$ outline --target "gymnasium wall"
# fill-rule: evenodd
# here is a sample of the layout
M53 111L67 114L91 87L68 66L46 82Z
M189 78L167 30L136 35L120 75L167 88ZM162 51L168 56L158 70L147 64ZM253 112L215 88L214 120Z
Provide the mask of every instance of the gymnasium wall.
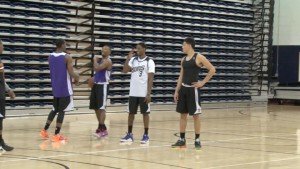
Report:
M273 75L278 77L280 81L288 82L292 83L296 81L295 77L298 72L299 59L300 45L300 25L299 12L300 0L284 0L286 1L279 0L275 0L274 12L273 45L273 52L274 56L273 65ZM282 73L278 74L278 71ZM276 63L280 63L279 65Z
M275 15L274 16L273 41L274 46L278 46L282 45L293 46L293 45L300 46L300 26L299 11L300 1L298 0L275 0L275 4L274 11Z

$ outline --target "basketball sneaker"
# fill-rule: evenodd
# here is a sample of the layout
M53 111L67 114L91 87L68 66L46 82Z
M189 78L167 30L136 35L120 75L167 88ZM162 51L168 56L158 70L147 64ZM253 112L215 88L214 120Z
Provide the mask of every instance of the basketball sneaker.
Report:
M108 135L108 131L107 130L103 130L97 129L95 133L93 134L98 138L106 137Z
M40 135L42 137L45 139L48 139L49 137L49 136L46 130L42 129L44 130L41 130Z
M101 133L101 137L105 137L108 136L108 131L106 130L102 130Z
M123 138L122 137L120 141L123 142L133 142L134 141L133 136L133 134L131 133L127 133Z
M67 138L63 137L61 134L57 134L52 136L52 140L53 142L62 141L67 141Z
M14 147L9 146L6 144L5 144L4 140L0 140L0 150L8 151L12 151L14 148Z
M202 148L201 143L201 142L199 138L197 139L196 139L194 144L195 146L196 151L197 150L201 150L201 146Z
M186 146L186 140L183 138L179 138L177 142L171 146L173 147L171 148L185 148Z
M143 137L140 142L142 144L147 144L149 141L149 136L145 134L144 136L143 134Z
M95 137L100 138L102 134L102 131L99 129L98 128L94 134Z

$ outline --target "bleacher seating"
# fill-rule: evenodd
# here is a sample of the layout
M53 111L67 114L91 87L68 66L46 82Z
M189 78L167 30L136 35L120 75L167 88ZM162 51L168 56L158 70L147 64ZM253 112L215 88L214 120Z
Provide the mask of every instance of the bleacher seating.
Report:
M241 102L251 100L251 94L247 92L250 88L250 62L252 47L253 32L252 28L254 19L253 14L253 4L203 0L191 1L149 1L137 0L133 1L125 0L117 0L113 1L97 0L98 5L96 18L100 20L96 34L100 35L96 42L109 43L113 46L113 52L114 72L120 72L124 63L125 56L131 48L141 41L146 42L148 48L147 53L156 62L156 70L153 93L153 102L158 103L168 103L173 102L172 98L176 85L176 81L179 74L179 64L182 57L181 46L182 42L185 37L193 37L197 40L196 51L200 52L210 59L217 69L217 73L210 83L201 90L202 97L204 102ZM128 95L129 80L129 76L118 75L113 74L109 97L112 104L122 104L127 103L123 95ZM203 70L199 80L203 79L207 71ZM121 84L118 82L125 81Z
M125 55L139 42L147 42L147 55L154 59L156 66L156 71L152 98L154 103L173 103L173 96L179 72L181 58L184 56L181 50L182 41L186 37L193 37L197 40L196 50L207 57L217 67L217 73L211 81L201 89L202 101L207 103L230 102L242 102L251 100L251 85L250 81L252 74L250 66L253 48L253 39L254 13L253 4L241 1L237 3L236 1L188 0L177 1L167 0L162 1L150 0L116 0L112 1L102 0L95 0L96 7L94 33L96 37L95 42L96 46L95 50L98 52L101 44L109 44L113 47L112 58L114 64L109 96L110 104L126 104L129 87L129 82L130 75L125 75L121 72L125 59ZM55 38L63 38L75 42L77 37L73 37L74 27L77 23L75 11L79 2L70 0L42 0L21 1L2 0L0 6L0 36L5 45L5 52L1 57L6 66L6 75L7 81L16 92L18 96L16 101L7 101L8 105L13 107L20 106L30 107L35 106L43 106L51 104L51 87L47 62L47 56L53 51ZM199 79L203 79L207 71L203 69ZM75 49L74 45L69 45L69 50Z
M54 48L54 42L57 37L68 38L68 30L70 33L70 5L71 5L69 0L59 1L50 0L40 1L20 1L2 0L0 4L0 36L5 46L5 51L1 58L5 64L7 83L15 90L17 97L14 101L7 99L7 105L13 107L23 106L27 107L38 106L43 106L52 104L51 90L48 88L51 87L49 76L49 70L47 62L47 57Z

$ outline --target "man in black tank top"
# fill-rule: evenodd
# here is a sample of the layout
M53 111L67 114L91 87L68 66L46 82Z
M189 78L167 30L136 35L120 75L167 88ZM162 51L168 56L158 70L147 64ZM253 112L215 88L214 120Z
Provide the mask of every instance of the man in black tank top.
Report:
M5 99L6 93L7 91L11 99L14 99L15 97L15 93L9 87L5 81L4 70L4 66L0 59L0 151L4 150L5 151L12 151L14 148L5 144L5 143L2 137L3 123L3 121L5 117ZM0 38L0 53L1 55L4 49L3 43L2 42Z
M179 79L178 77L177 85L174 96L174 101L177 102L177 106L176 111L181 114L180 117L180 138L176 143L172 145L173 148L178 147L186 147L185 133L187 122L187 115L192 115L194 120L195 136L195 149L201 149L200 134L200 116L201 112L200 99L199 89L205 85L212 77L215 73L215 69L213 65L206 58L206 57L194 51L195 45L195 40L192 38L186 38L183 43L182 49L186 56L182 59L181 64L181 69ZM208 71L208 73L202 81L198 81L200 69L203 65Z

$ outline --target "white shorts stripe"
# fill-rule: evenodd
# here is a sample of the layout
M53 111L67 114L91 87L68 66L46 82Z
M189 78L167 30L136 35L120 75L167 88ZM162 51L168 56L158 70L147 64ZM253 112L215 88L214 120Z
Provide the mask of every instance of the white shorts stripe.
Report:
M146 112L148 112L146 113L150 112L150 104L148 104L148 108Z
M74 109L74 105L73 96L70 96L70 102L66 109L64 111L66 112L75 110Z
M67 75L67 81L68 91L70 95L73 95L72 80L72 79L69 74L68 71L69 70L66 70L67 72L66 71Z
M201 114L202 113L201 108L201 106L199 104L199 97L198 88L193 89L195 90L195 97L196 111L194 114L194 115L197 114Z
M107 84L103 84L103 100L102 107L98 108L101 110L105 110L106 108L107 93Z

